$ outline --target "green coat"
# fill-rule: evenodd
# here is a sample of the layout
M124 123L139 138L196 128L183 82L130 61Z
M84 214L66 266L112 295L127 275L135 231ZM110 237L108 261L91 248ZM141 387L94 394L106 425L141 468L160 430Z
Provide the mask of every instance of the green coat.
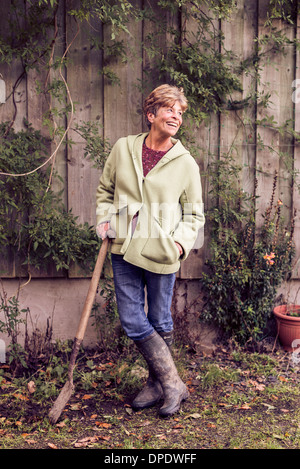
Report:
M172 273L177 272L180 266L180 260L186 259L197 238L198 232L204 225L204 218L199 168L194 159L184 147L179 140L172 139L173 146L147 175L143 177L142 158L142 146L147 133L118 139L107 160L101 176L96 196L97 208L97 225L109 220L111 227L117 234L112 243L111 251L116 254L122 254L126 261L155 273ZM174 241L182 245L184 252L179 260L179 251ZM138 212L136 228L132 229L133 216Z

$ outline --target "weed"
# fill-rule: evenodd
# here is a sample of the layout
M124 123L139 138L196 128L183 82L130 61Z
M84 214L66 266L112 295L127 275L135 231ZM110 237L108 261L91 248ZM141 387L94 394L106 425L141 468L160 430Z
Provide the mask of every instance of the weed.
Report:
M212 364L208 366L207 371L202 375L198 375L196 379L199 379L201 383L200 385L202 389L207 389L225 382L234 382L239 379L239 375L238 371L234 370L223 369L218 365Z

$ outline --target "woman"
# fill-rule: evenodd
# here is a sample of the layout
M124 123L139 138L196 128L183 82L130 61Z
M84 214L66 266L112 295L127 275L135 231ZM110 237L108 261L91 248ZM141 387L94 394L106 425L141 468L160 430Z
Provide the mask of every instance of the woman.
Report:
M112 262L118 310L122 327L143 355L149 367L149 377L145 387L134 400L132 404L133 408L140 409L154 405L163 397L164 403L160 410L160 416L169 416L178 411L182 401L188 397L188 390L180 378L170 352L173 336L173 324L170 310L176 273L180 266L180 261L186 259L195 242L199 230L204 224L204 220L199 169L195 161L179 140L173 139L182 124L183 113L187 108L187 101L182 91L175 86L161 85L150 93L144 104L144 112L149 129L146 133L119 139L112 149L104 168L97 191L97 233L103 239L107 236L113 237L111 245ZM144 309L144 297L145 285L147 289L148 314Z

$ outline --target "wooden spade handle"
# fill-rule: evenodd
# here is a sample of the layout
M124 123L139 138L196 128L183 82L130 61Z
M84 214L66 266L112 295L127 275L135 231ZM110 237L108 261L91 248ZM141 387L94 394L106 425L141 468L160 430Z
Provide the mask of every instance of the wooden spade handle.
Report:
M88 321L94 301L101 274L106 256L108 248L109 239L107 236L103 241L99 252L95 266L90 283L84 306L82 312L76 335L76 339L77 339L81 342L83 339L86 329Z

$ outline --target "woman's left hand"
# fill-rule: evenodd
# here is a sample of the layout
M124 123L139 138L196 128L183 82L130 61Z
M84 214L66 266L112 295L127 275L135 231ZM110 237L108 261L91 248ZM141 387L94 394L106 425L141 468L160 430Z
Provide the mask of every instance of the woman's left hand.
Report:
M180 255L180 257L183 253L183 248L182 247L179 243L175 242L176 245L179 251Z

